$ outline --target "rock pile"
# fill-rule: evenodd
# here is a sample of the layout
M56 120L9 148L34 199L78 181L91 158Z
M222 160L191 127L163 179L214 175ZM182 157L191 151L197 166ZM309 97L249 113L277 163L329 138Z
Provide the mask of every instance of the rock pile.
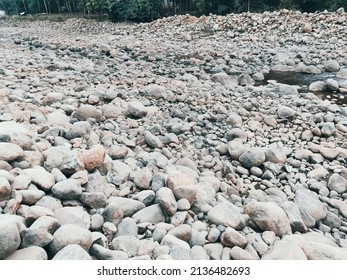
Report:
M284 10L272 13L201 17L177 16L146 24L133 25L93 22L79 19L60 23L37 22L12 24L9 20L0 22L0 104L0 259L211 259L347 259L347 144L347 108L315 96L314 88L324 86L343 94L346 87L346 16L345 12L306 14ZM334 72L337 78L313 85L305 92L298 91L298 87L272 82L259 86L254 82L262 79L270 69L308 73Z

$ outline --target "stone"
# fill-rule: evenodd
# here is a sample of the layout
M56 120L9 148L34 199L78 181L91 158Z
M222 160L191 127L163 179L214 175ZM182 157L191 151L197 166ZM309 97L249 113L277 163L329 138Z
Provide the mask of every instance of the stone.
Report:
M72 224L76 226L78 226L82 228L89 229L90 227L90 216L86 210L79 206L72 207L68 206L58 209L54 212L55 216L58 220L61 225Z
M243 248L248 242L246 237L239 232L235 230L235 229L231 227L227 227L225 231L222 234L221 239L221 243L225 246L232 248L236 246Z
M336 173L333 173L329 178L328 183L328 187L329 189L337 192L338 193L342 193L346 192L347 188L347 179L340 175Z
M233 76L228 75L227 73L221 72L212 75L211 80L216 83L219 83L226 87L226 88L231 89L235 88L238 84L238 78Z
M329 171L328 171L322 166L320 165L316 168L307 173L307 177L319 181L325 178L329 175Z
M26 169L23 170L24 174L30 176L32 182L42 189L42 190L46 192L50 190L53 186L55 184L55 180L54 176L45 170L42 166L37 166L32 168Z
M239 85L243 86L247 86L251 85L251 86L255 84L255 82L250 75L246 74L242 74L238 77L238 81Z
M170 248L169 255L173 260L190 260L191 258L190 251L190 247L189 249L185 247L181 246L172 246L172 248Z
M121 116L123 115L123 109L121 107L111 104L106 104L108 105L104 105L102 108L103 117L106 119L116 119Z
M161 222L165 222L166 218L166 215L158 204L154 204L146 207L138 211L132 216L133 218L138 220L139 223L142 223L147 222L152 224L156 224Z
M72 244L76 244L85 250L88 251L92 244L92 235L90 231L73 224L62 225L59 229L57 229L53 235L53 241L49 245L49 250L52 255L56 255L59 251L68 245Z
M19 146L15 144L11 143L0 143L0 160L6 161L9 162L14 161L21 158L24 154L24 153L23 149Z
M231 259L236 260L256 260L256 258L244 249L241 248L237 246L233 246L230 251L230 255Z
M327 79L325 83L327 88L328 89L332 91L337 91L339 89L339 85L338 81L335 80L331 78Z
M303 27L303 32L307 33L311 33L312 31L312 27L311 23L306 22Z
M142 118L146 116L148 112L147 108L139 101L135 101L137 100L129 102L128 106L128 110L130 114L136 118Z
M300 209L304 211L313 218L316 222L326 217L327 211L326 207L324 205L319 199L318 195L315 193L307 189L299 188L295 193L294 203L298 205Z
M112 250L105 248L98 244L93 244L90 250L90 254L93 256L98 260L128 260L129 258L127 253L119 250Z
M335 160L333 159L337 158L340 153L341 152L336 149L328 148L321 148L319 151L323 157L329 160Z
M207 217L211 223L218 225L222 225L226 227L231 227L236 229L244 223L244 220L240 212L239 208L232 204L232 203L222 202L224 203L220 203L207 212Z
M232 114L229 114L226 120L226 124L229 125L231 125L233 127L241 127L243 122L241 116L235 113L230 113Z
M53 186L51 190L54 195L59 198L63 200L70 200L74 199L79 198L82 193L82 188L80 184L80 181L75 179L68 179L57 183Z
M162 148L163 145L160 139L149 131L145 131L144 135L145 139L146 142L149 147L154 148Z
M177 209L177 203L174 195L171 189L169 188L167 188L163 187L165 188L161 188L156 192L156 196L155 200L161 208L168 216L172 216L176 213Z
M129 198L117 197L110 197L108 201L109 205L112 204L114 205L112 207L120 209L123 213L124 217L129 217L133 215L137 212L146 207L144 203Z
M235 160L238 160L240 156L248 150L246 146L242 143L241 142L236 140L232 140L227 143L228 152L231 158Z
M140 93L142 93L146 98L157 99L161 99L166 98L167 93L166 92L166 88L163 86L155 84L150 84L140 89Z
M31 246L29 247L17 250L3 260L47 260L48 258L46 251L42 248L38 246Z
M0 260L5 258L9 256L14 252L17 250L20 245L21 240L19 231L18 227L15 222L11 222L3 221L0 220Z
M82 105L74 112L73 116L80 121L86 121L91 118L95 119L98 123L99 122L102 120L102 111L94 106L93 105L85 104L87 105Z
M168 234L170 234L178 238L187 242L192 236L192 228L190 225L184 224L182 225L180 225L168 231Z
M105 159L106 152L104 147L101 145L96 145L94 146L88 150L83 151L82 155L81 155L84 166L87 171L91 172L100 167L103 163Z
M22 204L31 205L33 205L37 203L41 198L45 196L45 192L40 190L20 190L16 192L19 193L22 197Z
M245 152L240 156L239 160L244 167L248 168L260 166L261 164L265 162L266 158L264 151L264 149L256 147Z
M77 244L69 244L59 251L52 259L53 260L92 260L91 256L87 253L87 251Z
M190 176L174 167L168 167L166 170L167 179L166 177L167 187L168 187L173 190L177 187L180 186L195 185L197 182L196 177L194 176ZM191 175L194 173L192 171Z
M193 171L198 173L199 170L198 169L197 165L193 160L188 157L185 157L178 159L175 164L177 166L184 166L189 168L193 170Z
M309 91L318 92L322 91L326 89L326 83L323 81L314 81L316 82L312 82L309 86Z
M38 246L43 248L53 241L53 237L45 228L41 227L39 228L32 228L26 229L21 232L21 248L24 248L32 246Z
M346 260L347 258L347 248L342 248L330 246L326 244L314 242L304 242L300 244L300 246L304 252L308 260Z
M194 260L207 260L211 259L209 257L202 246L201 246L195 245L197 246L193 246L190 251L191 259Z
M188 243L170 234L166 234L162 240L160 244L160 245L165 246L169 246L167 247L171 248L175 246L179 246L188 249L186 250L190 250L190 247Z
M137 187L144 190L148 190L150 187L153 176L152 172L150 172L148 168L142 168L140 171L136 172L136 174L134 178L134 182Z
M296 115L296 111L289 107L287 106L281 105L278 107L277 114L280 119L288 119L292 118Z
M11 186L9 182L6 178L0 177L0 201L1 201L5 199L10 199L11 189L12 191Z
M277 241L267 253L262 256L262 260L307 260L306 254L305 253L301 248L301 247L294 242L289 240L288 240L284 239Z
M336 72L340 70L340 66L338 62L334 60L330 60L325 63L324 67L327 72Z
M276 147L272 148L273 147L265 149L265 153L266 161L269 161L276 164L283 164L286 162L287 158L287 157L283 148Z
M116 185L120 185L129 179L130 173L132 171L130 167L125 163L119 160L113 160L112 163L111 169L109 170L107 175L108 177L108 181L110 181Z
M120 208L117 203L114 202L107 205L105 209L103 210L102 215L105 220L105 221L110 222L116 225L120 223L122 220L124 216L124 214L122 210Z
M277 236L281 237L288 234L292 233L289 219L287 217L283 209L276 204L272 202L255 202L245 206L245 213L249 215L250 217L256 224L259 228L265 231L269 230L274 232Z
M301 216L300 210L298 206L294 202L290 201L285 201L280 205L283 210L285 211L290 222L291 227L293 232L297 232L295 231L302 232L307 232L308 229L307 228Z
M114 238L110 244L110 249L118 251L123 251L127 253L129 257L138 256L138 252L142 245L140 240L133 236L119 236Z
M173 193L177 201L181 200L182 199L187 199L191 206L193 203L198 190L198 187L195 185L181 185L183 186L178 186L173 189Z
M58 169L64 173L70 175L79 171L84 170L84 165L76 150L71 150L70 148L63 146L59 146L57 147L53 147L44 152L45 160L44 164L44 168L49 172L54 168Z
M129 217L125 217L117 226L117 231L115 235L115 237L122 236L133 236L137 238L138 236L138 228L136 223L134 219Z
M80 196L79 199L88 207L94 209L98 209L106 207L107 203L107 199L106 195L102 192L95 192L91 193L87 192L83 192Z
M70 140L76 138L80 138L88 140L89 139L91 134L92 128L90 123L86 121L78 121L74 123L73 123L71 127L65 132L65 138Z
M59 220L53 217L45 216L41 216L43 217L39 217L30 227L30 229L37 229L42 228L46 230L48 232L53 235L54 232L60 227L60 223Z

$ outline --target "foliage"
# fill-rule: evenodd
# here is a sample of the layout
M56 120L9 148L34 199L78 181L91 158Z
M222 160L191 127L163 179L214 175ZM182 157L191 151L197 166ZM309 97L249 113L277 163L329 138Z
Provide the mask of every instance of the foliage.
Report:
M144 22L151 21L160 17L161 0L116 0L111 4L110 9L110 16L111 20L116 21L124 21L129 20L137 22Z

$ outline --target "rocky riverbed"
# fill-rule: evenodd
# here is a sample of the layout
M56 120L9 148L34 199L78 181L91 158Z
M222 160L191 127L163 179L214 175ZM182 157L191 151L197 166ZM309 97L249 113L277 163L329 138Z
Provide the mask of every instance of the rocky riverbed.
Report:
M285 10L269 13L202 17L176 16L145 24L117 24L79 19L71 19L63 23L0 20L0 259L101 259L204 259L208 260L279 259L347 259L347 107L337 100L322 98L318 93L325 90L343 101L347 92L347 16L342 8L335 12L308 14ZM327 77L304 88L275 81L262 82L270 71Z

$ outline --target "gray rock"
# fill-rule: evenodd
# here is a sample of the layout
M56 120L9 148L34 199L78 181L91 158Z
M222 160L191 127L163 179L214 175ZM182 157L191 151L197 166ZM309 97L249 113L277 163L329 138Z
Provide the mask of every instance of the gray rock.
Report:
M207 260L211 259L209 257L202 246L201 246L195 245L197 246L193 246L190 251L191 259L194 260Z
M286 162L287 158L283 148L276 147L272 148L273 147L265 149L266 162L267 161L269 161L276 164L283 164Z
M122 220L124 216L124 214L122 210L120 208L117 203L109 203L106 208L103 210L102 215L105 221L110 222L116 225L118 225Z
M259 228L265 231L269 230L275 232L276 235L280 237L287 234L291 234L291 229L290 222L285 213L283 209L276 204L272 202L255 202L245 206L245 213L249 215L250 217L256 224Z
M160 245L165 246L169 246L167 247L171 248L175 246L179 246L188 249L186 250L190 250L190 247L188 243L170 234L166 234L168 235L165 235L160 244Z
M304 252L308 260L347 260L347 248L344 248L334 247L326 244L314 242L304 242L300 244L300 246Z
M193 170L193 171L198 173L198 169L197 165L193 160L188 157L185 157L178 159L175 164L177 165L175 166L184 166L189 168Z
M329 62L328 60L324 66L325 70L328 72L336 72L340 70L340 66L338 62L334 60L329 60Z
M45 155L46 159L44 165L44 166L47 171L51 171L53 168L57 168L65 174L71 175L72 174L84 169L84 165L81 159L78 155L76 150L71 150L67 147L63 146L59 146L57 147L53 147L45 151Z
M53 186L51 190L54 195L59 198L63 200L66 200L75 199L79 198L82 193L82 188L80 184L80 181L75 179L68 179L57 183Z
M39 218L30 226L30 229L37 229L42 228L49 232L49 233L53 235L53 234L60 226L59 220L53 217L45 216L43 216Z
M287 106L281 105L278 107L277 114L280 119L288 119L294 117L296 115L296 111L289 107Z
M149 206L154 201L155 197L155 192L152 190L143 190L133 196L132 199L138 200L138 201L142 202L145 206Z
M264 260L307 260L307 258L304 252L299 245L292 241L288 240L284 239L277 241L268 253L264 254L262 258Z
M244 224L244 220L240 212L239 208L238 208L231 203L223 202L224 203L220 203L207 212L207 216L211 223L218 225L222 225L226 227L238 228Z
M197 177L193 176L193 172L189 175L181 171L174 167L168 167L166 171L167 179L166 178L167 187L168 187L173 190L177 187L180 186L191 186L196 184L197 182L196 178Z
M129 258L127 253L122 251L111 250L103 247L102 246L97 244L93 244L90 250L90 254L96 258L98 260L128 260Z
M238 78L234 77L235 76L230 76L227 74L223 72L221 72L212 75L211 80L216 83L219 83L223 85L227 88L231 89L235 88L238 84Z
M339 89L339 85L338 81L335 80L331 78L327 79L325 83L326 83L327 90L328 89L332 91L337 91Z
M336 173L333 173L329 178L328 183L328 187L329 189L337 192L338 193L342 193L346 192L347 188L347 179L340 175Z
M32 228L26 229L21 232L21 247L24 248L32 246L37 246L42 247L42 248L46 246L53 240L53 237L45 228L42 227L38 228Z
M227 227L225 231L223 233L221 237L221 243L225 246L232 248L235 246L242 248L248 243L247 238L239 232L235 230L235 229L231 227Z
M88 251L92 243L92 233L88 230L72 224L67 224L61 226L53 235L53 241L49 245L49 251L54 255L66 246L72 244L76 244L82 247L83 249Z
M58 209L54 212L55 216L58 220L61 225L72 224L73 224L82 228L89 229L90 227L90 216L86 210L81 207L77 206L75 207L65 207Z
M230 257L234 260L256 260L256 258L244 249L241 248L237 246L235 246L231 248L230 253Z
M42 248L37 246L33 246L29 247L17 250L3 260L47 260L48 258L46 251Z
M119 160L114 160L113 159L111 168L112 169L108 170L107 178L108 176L108 181L113 183L116 185L120 185L129 179L130 171L131 173L131 168L125 163Z
M285 211L290 222L291 227L293 232L297 232L295 231L302 232L307 232L308 229L307 228L301 216L300 210L298 206L294 202L290 201L285 201L280 205L283 210Z
M240 141L234 140L233 141L229 141L227 144L228 152L231 158L235 160L238 160L240 156L248 150L246 146L242 143Z
M146 116L148 112L147 108L139 101L130 101L128 105L128 110L132 116L133 116L136 118L142 118Z
M73 116L79 120L80 121L85 121L91 118L95 119L98 123L99 122L102 120L102 111L96 108L95 106L87 104L88 105L82 105L74 112Z
M113 204L114 206L112 207L120 209L123 213L124 217L129 217L133 215L137 212L146 207L144 203L129 198L117 197L110 197L108 201L109 204Z
M67 130L65 134L65 138L70 140L76 138L81 138L87 140L89 139L91 134L92 128L90 123L86 121L79 121L74 123L73 123L71 127Z
M148 190L150 187L153 175L152 174L148 169L149 168L143 168L135 174L134 181L135 185L141 189L143 189Z
M0 221L0 259L3 259L9 256L14 252L15 252L20 245L21 240L19 231L18 227L15 222L12 222Z
M161 208L167 215L172 216L176 213L177 209L177 203L174 195L171 189L169 188L167 188L163 187L165 188L161 188L156 192L156 196L155 201L159 204Z
M304 210L307 214L311 216L316 222L324 218L325 218L326 214L327 214L327 210L323 203L320 201L317 194L307 189L298 189L295 193L294 203L298 205L300 209Z
M177 245L170 247L169 256L174 260L190 260L191 258L190 251L190 247L189 249L185 247Z
M16 192L19 193L22 197L22 201L21 203L28 205L33 205L38 202L41 198L45 196L45 192L40 190L20 190ZM1 194L1 190L0 192Z
M137 238L138 236L138 228L136 223L134 219L129 217L125 217L117 226L117 231L115 235L115 237L122 236L133 236Z
M251 77L250 75L246 74L242 74L238 77L238 81L239 85L244 86L254 85L255 83L255 82Z
M322 91L326 89L326 85L324 81L314 81L316 82L312 82L309 86L309 91L317 92Z
M249 168L259 166L263 163L265 162L266 158L264 151L264 149L255 147L257 148L253 148L248 151L244 152L240 157L239 160L244 167Z
M132 216L133 218L138 219L139 223L147 222L149 223L156 224L161 222L165 222L166 218L166 217L160 206L157 204L153 204L155 205L151 205L138 211Z
M159 99L166 98L167 93L166 92L166 88L163 86L155 84L150 84L140 89L140 93L142 93L146 98Z
M191 237L192 235L192 229L190 225L184 224L182 225L180 225L168 231L168 234L172 235L178 238L187 242Z
M146 142L149 147L154 148L162 148L163 145L160 139L149 131L145 131L144 135L145 139Z
M107 199L106 195L102 192L95 192L91 193L87 192L83 192L80 196L79 199L88 207L93 209L97 209L105 207L107 204Z
M231 125L233 127L241 127L242 125L242 117L239 115L235 113L230 113L232 114L229 114L226 120L226 124Z
M119 236L114 238L110 244L110 249L118 251L123 251L127 253L129 257L138 256L138 252L142 245L140 240L136 238L133 236Z
M313 169L312 171L308 172L307 177L319 181L323 179L329 175L329 171L326 170L323 166L319 165L318 167Z
M92 260L91 256L87 253L87 251L77 244L69 244L59 251L52 259L53 260Z
M335 133L336 129L335 124L332 122L327 122L322 125L321 130L322 136L326 137L330 137L331 136Z
M6 161L9 162L14 161L20 158L24 155L24 153L23 149L19 146L15 144L11 143L0 143L0 160Z
M11 189L12 191L11 186L9 182L6 178L0 177L0 201L1 201L5 199L10 199Z
M44 191L46 192L50 190L55 183L55 179L53 175L46 171L43 167L39 166L35 166L37 167L22 170L27 175L31 177L31 181L39 187Z

